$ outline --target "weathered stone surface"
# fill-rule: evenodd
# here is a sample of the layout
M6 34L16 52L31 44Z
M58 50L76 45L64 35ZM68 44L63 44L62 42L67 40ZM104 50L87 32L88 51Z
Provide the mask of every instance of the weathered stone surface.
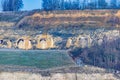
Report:
M76 38L76 42L74 44L75 47L82 47L80 48L90 47L91 45L92 40L91 39L89 35L80 35Z
M24 36L26 37L23 37L19 39L18 38L17 45L19 49L24 49L26 50L31 49L32 49L32 45L29 37L28 36Z
M66 45L66 48L71 48L69 47L73 46L73 42L72 38L68 38Z
M64 49L68 48L66 49L77 47L85 48L86 47L90 47L96 44L101 45L106 41L107 42L111 42L118 39L119 37L120 39L120 34L119 30L115 29L111 30L107 29L109 30L103 28L101 29L97 29L93 30L85 29L86 30L81 29L75 30L75 32L73 35L71 31L66 31L65 29L61 29L57 30L56 28L51 30L50 31L49 29L48 34L43 34L38 31L35 32L34 30L32 31L16 30L13 31L12 29L8 30L1 29L0 32L1 36L0 34L0 40L3 40L3 43L0 44L0 48L16 48L18 47L20 49L50 49ZM25 35L30 37L28 38L24 38L26 37L22 38L24 37L21 37Z
M54 45L54 41L52 36L50 35L44 34L42 35L38 35L37 38L37 43L36 48L41 49L45 49L54 48L55 46Z
M12 48L12 42L10 40L6 39L1 39L0 42L0 48Z
M7 46L8 48L12 48L12 43L9 39L7 42Z

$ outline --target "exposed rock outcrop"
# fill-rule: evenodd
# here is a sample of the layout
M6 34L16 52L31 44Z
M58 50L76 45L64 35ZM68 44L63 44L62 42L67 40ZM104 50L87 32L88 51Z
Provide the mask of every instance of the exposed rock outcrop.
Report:
M54 41L52 36L48 34L41 34L43 35L38 35L37 38L37 43L36 48L41 49L45 49L54 48L55 46L54 45Z
M72 38L68 38L66 45L66 48L71 48L69 47L73 46L73 42Z
M79 35L76 39L76 43L75 41L74 46L83 48L88 47L92 46L91 45L91 41L92 43L90 36L88 35Z
M26 49L24 50L32 49L32 44L30 38L28 36L24 36L26 37L23 37L17 40L17 44L16 44L19 49Z
M12 48L12 42L10 40L6 39L0 39L0 48Z
M83 48L90 47L97 44L97 45L101 45L105 42L111 42L117 40L119 37L120 39L120 31L116 29L111 30L102 28L103 29L97 29L93 30L85 29L86 30L81 29L77 29L74 34L75 35L71 35L71 31L66 31L66 29L62 29L58 30L55 28L56 29L49 30L48 34L43 34L33 31L29 32L31 31L26 32L23 30L11 31L13 30L4 31L6 30L0 30L1 31L0 34L1 34L0 39L0 47L3 48L16 48L28 50L29 49L54 49L52 48L57 49L66 49L78 47ZM2 34L6 32L8 32L10 33ZM54 32L57 34L59 35L57 35L55 35ZM60 35L58 34L62 34ZM27 36L24 36L25 35ZM25 37L22 37L23 36Z

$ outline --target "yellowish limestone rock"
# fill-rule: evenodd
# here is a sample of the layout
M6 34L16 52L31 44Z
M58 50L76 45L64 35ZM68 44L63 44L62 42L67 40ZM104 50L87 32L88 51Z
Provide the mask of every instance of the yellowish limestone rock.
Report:
M12 43L9 39L7 42L7 48L12 48Z
M89 35L80 35L76 38L76 42L74 44L75 47L82 47L80 48L90 47L92 42L92 40Z
M120 10L118 10L118 12L114 15L120 18Z
M3 36L0 36L0 47L2 47L3 43L2 45L3 41Z
M37 38L37 43L36 48L41 49L45 49L52 48L56 47L54 45L54 41L52 36L48 34L41 34L43 35L38 35Z
M37 17L41 18L42 16L38 13L36 13L32 15L33 18Z
M26 37L23 37L17 40L17 45L19 49L23 49L27 50L32 49L32 44L29 37L25 36Z
M9 40L5 39L2 37L0 37L0 47L3 48L12 48L12 42Z
M68 38L66 45L66 48L70 48L73 44L72 43L72 38Z

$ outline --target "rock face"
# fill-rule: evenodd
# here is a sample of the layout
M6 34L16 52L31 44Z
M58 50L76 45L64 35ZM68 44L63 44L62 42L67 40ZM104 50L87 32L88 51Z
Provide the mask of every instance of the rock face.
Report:
M32 49L32 44L29 38L30 37L25 37L27 36L23 37L19 39L18 39L17 43L17 47L20 49L26 49L24 50Z
M118 28L119 30L120 24L120 10L85 10L81 11L77 10L61 11L54 11L50 12L40 11L35 10L35 11L15 12L4 12L0 13L1 17L0 24L0 40L4 42L2 43L0 43L0 48L12 48L27 49L25 50L32 49L50 49L54 48L59 49L67 49L77 47L83 48L90 47L96 44L101 45L106 41L110 42L115 40L118 38L120 38L119 35L120 34ZM30 37L30 39L25 39L21 37L25 36L25 35ZM46 32L46 35L42 33ZM2 35L2 39L1 37ZM37 39L36 37L37 35Z
M37 38L37 43L36 48L41 49L45 49L54 48L54 44L53 37L52 36L47 34L42 34L44 35L38 35Z
M67 30L65 29L60 29L62 28L58 29L54 28L53 30L53 28L49 30L47 34L43 34L38 32L37 30L36 32L34 31L35 30L26 32L23 30L19 30L13 31L12 29L7 31L8 30L0 30L1 31L0 34L2 34L4 35L0 36L0 48L15 48L28 50L29 49L66 49L78 47L83 48L89 47L93 46L97 44L97 45L101 45L106 42L112 42L118 39L119 37L120 39L120 34L119 30L115 29L111 30L112 29L105 29L103 28L99 29L99 28L94 30L86 29L81 29L77 28L74 33L72 33L72 29ZM7 32L8 33L4 34L3 33Z
M69 47L73 46L73 42L72 38L68 38L66 45L66 48L71 48Z
M12 48L12 43L9 39L7 42L7 48Z
M12 42L10 40L2 39L0 41L0 47L3 48L12 48Z
M75 36L68 38L66 45L67 48L70 48L71 46L83 48L88 47L90 47L96 44L99 45L101 45L105 42L111 42L117 40L119 38L120 38L119 34L120 36L119 30L107 30L109 31L105 30L97 29L99 30L91 31L93 32L88 31L84 31L84 35L82 32L82 34L78 34L78 36Z
M91 41L92 43L91 38L91 37L87 35L79 35L76 39L76 43L75 41L74 46L83 48L88 47L92 46L91 45Z

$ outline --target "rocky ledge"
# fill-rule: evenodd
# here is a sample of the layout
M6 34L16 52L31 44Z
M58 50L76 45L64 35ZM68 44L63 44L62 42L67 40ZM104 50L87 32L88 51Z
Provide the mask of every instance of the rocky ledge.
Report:
M8 30L0 30L0 48L21 49L26 49L24 50L33 49L68 49L77 47L84 48L94 46L95 44L100 45L102 45L103 42L111 42L116 40L120 38L120 34L119 30L115 29L108 29L100 28L92 30L93 29L82 29L78 27L77 28L71 29L72 28L65 29L65 28L57 30L56 28L49 29L47 33L46 34L41 31L37 30L37 31L32 30L34 31L17 30L10 29Z

